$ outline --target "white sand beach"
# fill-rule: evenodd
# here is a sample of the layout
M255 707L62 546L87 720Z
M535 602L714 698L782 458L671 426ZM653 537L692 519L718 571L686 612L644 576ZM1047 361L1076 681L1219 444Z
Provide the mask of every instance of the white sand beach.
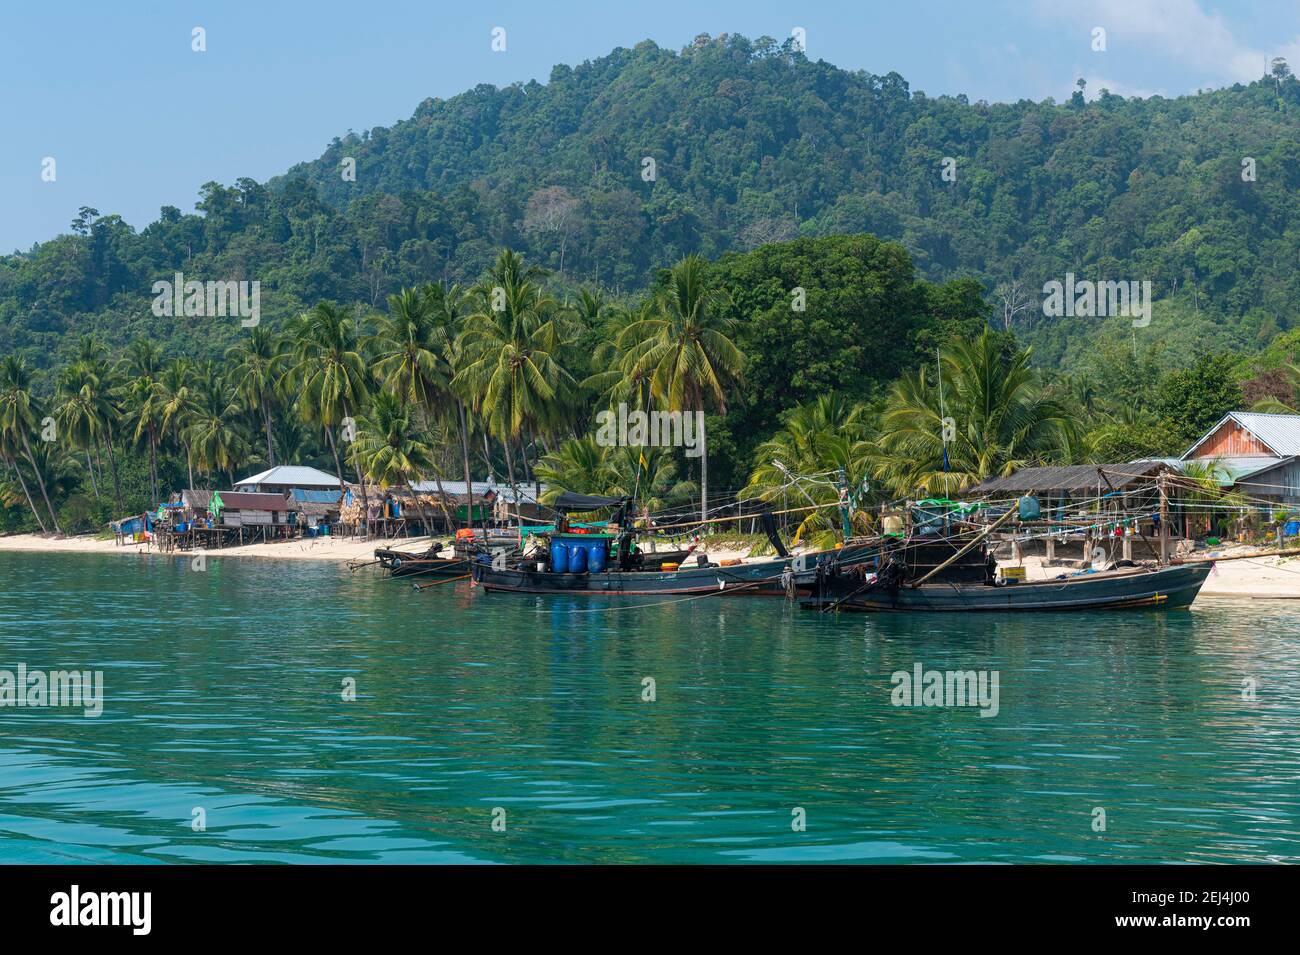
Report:
M372 557L376 548L391 544L403 550L423 550L429 546L429 538L407 538L385 542L381 537L365 540L349 537L325 537L320 538L250 544L207 551L208 557L250 557L266 559L300 559L345 561ZM89 535L58 538L27 534L0 537L0 551L38 551L48 553L157 554L158 550L149 544L130 544L119 546L112 539L102 540ZM184 552L179 552L170 556L184 556Z

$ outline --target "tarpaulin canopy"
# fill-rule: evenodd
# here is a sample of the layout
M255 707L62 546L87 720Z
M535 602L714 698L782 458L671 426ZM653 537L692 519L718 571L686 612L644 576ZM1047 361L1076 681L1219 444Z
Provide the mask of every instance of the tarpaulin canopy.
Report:
M558 511L585 511L620 505L629 498L621 497L605 497L579 494L565 491L561 493L552 505Z

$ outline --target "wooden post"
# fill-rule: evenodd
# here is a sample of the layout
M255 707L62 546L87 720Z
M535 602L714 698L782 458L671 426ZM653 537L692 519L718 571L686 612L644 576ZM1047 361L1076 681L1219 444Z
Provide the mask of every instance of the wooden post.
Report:
M1167 485L1167 477L1166 473L1161 473L1158 484L1159 488L1160 502L1160 565L1169 565L1169 515Z

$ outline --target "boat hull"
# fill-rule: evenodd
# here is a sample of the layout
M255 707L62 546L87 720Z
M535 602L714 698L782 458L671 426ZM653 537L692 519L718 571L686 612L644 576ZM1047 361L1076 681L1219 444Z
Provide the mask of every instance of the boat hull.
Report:
M874 588L858 594L851 593L858 584L850 578L827 585L820 594L802 604L805 609L869 612L995 612L1148 609L1166 610L1187 608L1193 601L1213 566L1209 562L1173 566L1153 571L1139 570L1128 573L1087 575L1063 580L1036 581L995 587L982 584L937 583L914 588L904 585L895 591Z
M691 595L730 594L756 596L784 596L787 592L782 578L789 567L795 591L808 592L816 579L818 566L833 560L841 568L852 568L873 559L875 551L867 546L854 546L846 550L840 549L729 566L683 567L674 571L631 571L613 570L600 573L556 573L525 568L494 569L486 561L473 563L473 582L486 590L538 594L551 593L597 595Z
M538 594L633 595L670 595L740 594L783 595L781 576L789 560L781 560L728 567L689 568L675 571L657 572L614 571L599 573L558 573L525 569L494 569L487 563L474 563L473 582L486 590Z

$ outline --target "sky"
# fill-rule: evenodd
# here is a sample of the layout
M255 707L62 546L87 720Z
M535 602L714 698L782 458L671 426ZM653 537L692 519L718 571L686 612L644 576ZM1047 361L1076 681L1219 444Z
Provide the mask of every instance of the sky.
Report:
M928 95L966 93L972 100L1065 99L1082 77L1091 96L1103 86L1120 95L1171 96L1258 79L1274 55L1300 68L1300 0L970 0L785 0L552 0L521 2L418 0L169 0L79 0L39 4L6 0L0 17L0 251L23 250L65 231L81 205L121 215L138 230L156 218L163 204L191 211L201 183L249 177L263 181L321 153L333 137L405 119L426 96L449 97L481 83L545 82L554 63L576 64L647 39L678 50L699 33L783 37L802 27L810 58L878 74L895 71ZM492 51L492 31L505 29L505 51ZM1093 50L1096 27L1105 29L1105 51ZM194 28L203 29L206 50L194 51Z

